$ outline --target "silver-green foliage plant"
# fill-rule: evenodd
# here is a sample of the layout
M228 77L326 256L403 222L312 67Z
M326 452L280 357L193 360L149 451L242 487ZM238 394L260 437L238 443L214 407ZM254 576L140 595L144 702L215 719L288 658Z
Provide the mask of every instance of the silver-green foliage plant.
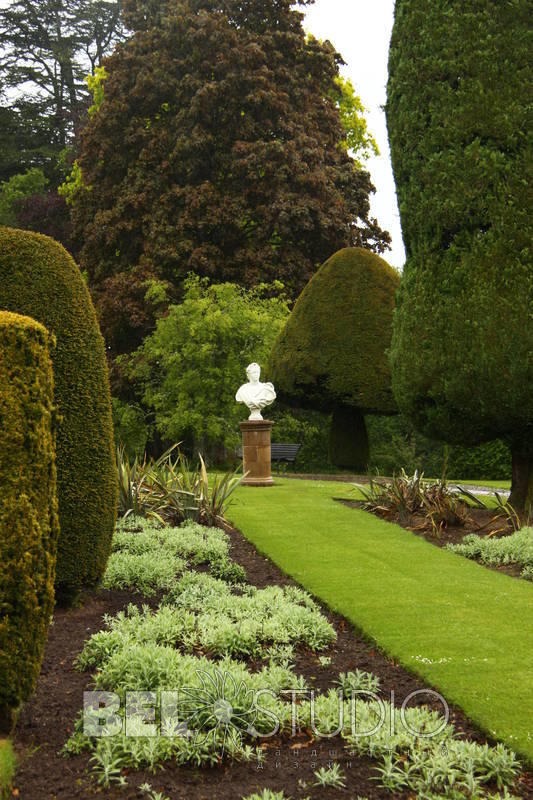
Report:
M145 794L146 800L171 800L161 792L158 792L152 788L151 784L145 783L139 786L139 790Z
M323 649L335 640L336 635L333 627L320 611L311 597L304 591L295 587L270 586L261 590L251 586L243 588L240 594L235 594L231 586L207 575L190 573L182 577L166 600L186 611L197 611L201 646L217 656L226 654L252 656L260 655L262 644L305 644L315 650Z
M268 789L263 789L262 793L255 793L242 798L242 800L291 800L284 793L283 791L278 792Z
M187 565L209 565L211 572L225 580L239 583L246 579L245 570L229 558L229 538L225 532L217 528L209 528L190 521L178 528L162 527L158 521L129 516L118 524L113 543L113 549L103 581L104 589L130 588L149 596L160 590L170 590Z
M66 748L67 752L78 753L85 749L92 750L97 777L105 785L118 778L122 768L147 768L154 771L164 762L173 759L179 764L202 766L218 763L222 751L231 759L257 760L260 754L245 742L252 729L260 733L272 730L272 713L278 717L281 733L290 731L292 712L288 702L277 697L282 688L304 689L306 685L289 670L266 668L259 673L252 673L243 665L228 658L217 665L208 659L182 655L172 648L153 645L133 648L114 654L96 678L96 688L117 691L121 696L127 690L153 690L188 687L184 706L180 708L180 719L189 723L196 732L193 736L176 735L177 729L166 730L164 736L151 737L118 735L110 739L90 739L82 733L81 717ZM406 791L420 798L459 800L490 798L513 798L508 792L520 770L516 755L500 744L494 747L458 739L454 729L437 713L425 707L408 708L403 712L387 703L360 700L342 701L334 690L316 698L313 719L309 704L298 705L298 727L304 731L313 723L323 736L336 732L339 726L339 703L344 714L340 733L352 754L369 757L377 761L376 780L394 795ZM234 714L230 731L222 728L213 709L221 699L228 702ZM320 770L316 780L323 786L340 786L344 777L338 770ZM256 704L253 693L266 688L271 690ZM490 793L488 786L498 788L499 794ZM356 733L352 729L352 719L357 720Z
M517 564L523 567L522 577L531 580L533 579L533 528L525 528L511 535L498 538L481 537L475 534L467 535L460 544L448 545L448 549L466 557L477 560L484 564L492 566L499 565Z
M77 662L80 669L103 667L110 656L137 644L152 645L179 646L188 653L198 649L219 657L261 657L264 646L270 644L278 648L273 652L270 647L265 654L271 665L289 666L293 650L280 651L279 647L294 644L305 644L315 649L324 648L335 639L334 629L306 593L292 587L269 587L262 590L247 586L239 596L233 592L232 587L223 581L202 573L187 573L177 583L172 593L172 600L153 613L147 606L140 610L131 604L126 611L105 619L107 630L100 631L89 639Z
M344 738L351 753L376 759L379 763L376 769L378 782L393 793L407 791L416 792L418 797L451 798L458 800L489 797L486 787L493 784L502 790L512 785L519 771L519 764L514 753L500 744L492 747L458 739L454 729L442 716L426 707L408 707L403 712L389 703L375 700L369 701L355 697L350 701L343 700L332 688L329 692L316 698L313 716L309 706L303 705L299 717L301 728L312 726L321 735L331 735L337 732ZM352 726L356 720L355 733Z
M103 588L110 589L118 589L133 588L147 597L153 595L157 590L170 588L178 575L186 565L185 561L174 556L167 558L164 550L160 553L147 553L133 554L126 552L115 553L111 556L102 581Z
M328 767L322 767L314 773L316 780L315 785L323 787L344 788L346 787L346 781L345 776L339 764L335 763Z
M379 692L380 684L379 678L375 675L366 671L356 669L355 673L351 671L347 673L340 673L337 683L341 688L345 699L349 700L353 696L359 693L375 693Z
M104 786L124 783L123 769L147 769L154 772L167 761L198 767L219 764L222 755L234 760L259 761L263 756L256 737L271 734L275 718L281 734L290 734L294 713L286 693L307 691L305 680L293 671L294 646L302 643L317 650L330 645L336 633L311 597L299 588L271 586L261 590L251 586L238 587L206 573L184 571L157 611L132 605L112 617L105 617L106 629L90 637L77 661L79 670L95 669L94 689L117 693L122 700L120 714L124 719L125 693L133 691L155 692L156 717L162 735L146 736L142 718L128 722L128 729L109 738L90 738L84 733L82 715L64 749L68 755L89 751L95 777ZM364 699L362 695L379 691L379 679L370 673L358 670L339 674L340 691L332 690L296 707L296 725L299 730L315 729L317 736L341 736L352 753L377 760L376 779L392 793L409 791L421 798L513 800L508 791L520 770L515 755L502 745L491 747L457 739L454 729L436 712L424 707L407 708L405 712L377 699ZM192 524L174 530L129 518L120 524L113 553L142 558L158 549L185 566L229 559L226 533ZM338 769L320 770L316 775L319 785L340 787L345 778ZM180 701L168 718L159 711L163 691L180 692ZM262 658L265 666L253 672L237 658ZM266 789L260 799L280 797ZM499 795L487 793L487 785L498 787ZM221 703L229 716L220 717Z
M171 692L181 691L179 711L162 720L162 735L147 736L137 729L132 737L121 733L109 738L90 738L83 733L82 718L77 721L75 732L66 747L67 752L76 753L86 749L93 751L93 759L101 773L112 777L114 770L126 767L155 769L166 760L173 759L179 764L210 765L217 763L224 752L231 758L247 760L256 759L258 754L245 742L251 731L266 734L272 731L274 716L279 722L281 730L289 731L291 723L291 708L287 700L277 699L283 689L305 690L305 682L290 670L276 665L264 667L261 671L252 672L244 665L229 658L215 662L204 657L182 654L173 647L154 644L135 645L130 642L110 653L95 676L95 689L116 692L123 698L126 692L136 691ZM216 711L221 702L227 703L230 715L223 725ZM185 735L180 726L187 723L190 735Z

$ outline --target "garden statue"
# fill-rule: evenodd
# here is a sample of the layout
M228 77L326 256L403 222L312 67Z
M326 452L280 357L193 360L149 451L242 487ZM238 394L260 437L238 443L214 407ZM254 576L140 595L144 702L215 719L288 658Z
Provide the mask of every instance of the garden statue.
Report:
M259 381L260 375L260 365L254 362L247 367L246 372L248 383L242 385L237 392L235 398L237 402L246 404L251 413L248 419L250 421L259 421L263 420L261 410L272 403L276 398L276 393L272 383L262 383Z

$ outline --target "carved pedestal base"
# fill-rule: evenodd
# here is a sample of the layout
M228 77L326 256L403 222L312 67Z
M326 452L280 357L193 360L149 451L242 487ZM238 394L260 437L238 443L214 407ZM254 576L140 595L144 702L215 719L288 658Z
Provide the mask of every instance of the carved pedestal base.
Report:
M271 473L271 431L273 423L267 420L255 421L248 420L240 423L242 435L243 471L248 474L243 481L243 485L254 486L270 486L274 484Z

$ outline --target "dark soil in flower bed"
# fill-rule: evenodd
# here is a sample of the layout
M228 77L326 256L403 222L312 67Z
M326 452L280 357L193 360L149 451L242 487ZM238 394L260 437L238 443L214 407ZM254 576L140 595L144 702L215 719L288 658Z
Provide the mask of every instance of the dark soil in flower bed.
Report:
M506 523L505 518L497 515L496 510L489 510L473 508L469 510L470 521L463 526L447 526L437 533L430 528L424 527L425 519L424 515L416 514L405 516L398 513L388 514L377 512L367 511L389 522L394 523L424 538L430 543L442 548L449 544L460 544L467 535L475 534L481 537L509 535L513 533L512 527ZM520 564L498 565L484 565L487 568L502 572L513 577L520 577L523 568ZM350 507L364 510L362 501L353 501L342 498L335 498L340 502Z
M199 769L169 765L154 774L144 771L128 773L128 788L101 789L89 775L88 755L64 757L59 752L70 734L83 702L83 691L91 688L91 676L74 671L73 662L88 637L103 627L102 615L116 613L130 602L147 603L139 594L122 591L103 591L86 595L80 607L69 611L58 609L55 613L39 683L34 697L23 709L17 727L15 741L19 763L13 796L26 800L74 800L98 797L113 800L131 800L145 797L137 787L146 781L173 800L238 800L265 787L285 793L287 797L336 800L340 798L354 800L359 795L375 800L379 798L405 798L409 795L390 794L374 781L376 761L347 754L340 739L315 741L310 734L269 741L263 769L252 763L222 763L219 767ZM387 699L391 690L400 704L411 692L425 688L421 681L393 662L360 635L342 617L324 611L338 633L337 643L322 654L331 657L331 665L321 666L316 653L299 650L295 670L306 676L310 685L322 690L332 687L339 674L358 668L374 672L381 680L382 696ZM238 531L228 530L232 543L231 557L245 567L250 582L261 588L274 583L284 585L293 583L269 560L261 556ZM312 784L314 770L337 761L346 774L348 789L307 787L304 791L298 784L300 779ZM450 720L462 735L480 742L487 740L458 709L451 708ZM523 798L533 798L533 774L524 773L514 793Z

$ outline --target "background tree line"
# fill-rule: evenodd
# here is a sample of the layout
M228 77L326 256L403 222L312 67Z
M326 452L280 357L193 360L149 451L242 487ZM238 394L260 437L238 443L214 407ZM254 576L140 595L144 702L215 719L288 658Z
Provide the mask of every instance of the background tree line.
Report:
M240 334L246 305L262 283L271 286L264 300L272 313L272 331L322 262L343 246L358 246L385 253L390 237L370 215L371 179L364 167L366 157L376 149L354 87L341 77L342 58L330 44L305 35L301 14L289 0L93 0L14 0L0 12L0 122L0 223L41 231L63 242L77 257L92 292L107 345L113 385L116 430L133 448L163 446L166 437L183 435L191 447L199 439L218 452L229 440L219 421L231 412L224 392L213 394L212 418L199 426L189 423L198 416L182 407L182 432L164 409L164 390L172 376L172 397L182 398L192 375L175 368L176 348L213 376L236 365L246 352ZM481 445L481 451L455 445L449 452L416 429L443 436L443 430L424 428L404 403L405 417L368 420L375 464L386 471L409 464L434 472L446 457L463 476L505 477L510 451L501 444ZM328 470L322 435L329 422L315 412L290 412L279 408L278 437L306 441L300 464ZM406 162L413 148L392 130L392 143L409 260L417 237L405 186L413 172ZM456 233L449 203L442 206L448 217L438 227L449 248ZM424 2L405 11L399 3L397 30L423 12ZM397 101L394 72L390 85L389 114L404 114ZM214 336L226 350L227 362L208 357ZM425 99L411 103L411 118L421 121L417 109L431 110ZM400 357L409 383L414 364L411 353ZM429 229L433 218L429 199L419 223ZM454 97L462 86L452 67L448 83ZM390 64L403 41L395 34ZM428 43L440 65L439 42ZM168 333L179 323L180 344ZM507 147L510 154L519 144L517 133ZM458 117L452 112L442 131ZM227 321L222 335L218 314Z
M120 0L15 0L0 11L0 223L14 225L47 233L70 247L70 221L64 200L57 194L57 188L69 170L77 135L86 123L90 99L85 77L96 69L119 41L123 41L126 36Z

